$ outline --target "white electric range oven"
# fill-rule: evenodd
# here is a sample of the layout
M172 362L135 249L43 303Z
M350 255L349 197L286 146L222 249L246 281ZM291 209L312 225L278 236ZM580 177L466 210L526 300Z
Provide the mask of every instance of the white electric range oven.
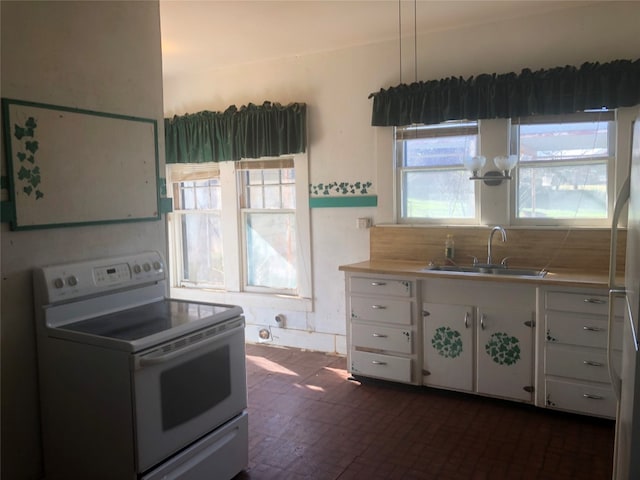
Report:
M243 310L237 306L180 301L166 298L166 271L164 262L159 252L145 252L134 255L43 267L34 271L34 285L40 395L46 479L180 480L230 479L248 465L248 425Z

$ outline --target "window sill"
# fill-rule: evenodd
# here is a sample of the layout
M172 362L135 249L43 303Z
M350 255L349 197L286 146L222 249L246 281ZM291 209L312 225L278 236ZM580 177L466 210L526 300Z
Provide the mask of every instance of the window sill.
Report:
M211 303L217 303L238 305L244 308L276 308L290 311L313 312L313 299L284 295L240 292L229 292L195 288L170 287L170 296L175 299Z

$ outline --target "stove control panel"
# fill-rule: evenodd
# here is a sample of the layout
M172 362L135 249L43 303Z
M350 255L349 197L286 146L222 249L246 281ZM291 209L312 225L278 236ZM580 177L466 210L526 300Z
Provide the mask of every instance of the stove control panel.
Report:
M34 278L35 286L40 292L45 303L55 303L88 296L92 296L118 289L140 286L165 280L166 276L164 261L159 252L151 251L124 257L108 258L44 267L35 271Z
M131 280L131 271L128 264L123 263L121 264L106 266L102 266L94 268L94 280L96 285L109 285L126 281Z

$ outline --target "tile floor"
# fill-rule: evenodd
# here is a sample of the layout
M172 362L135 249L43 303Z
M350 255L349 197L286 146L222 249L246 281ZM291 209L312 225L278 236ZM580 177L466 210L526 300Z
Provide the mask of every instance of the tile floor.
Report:
M233 480L264 480L439 479L455 480L472 479L520 479L567 480L610 479L613 451L614 422L546 410L516 403L445 391L375 382L360 383L347 380L346 358L319 353L261 345L247 345L247 365L250 433L249 468Z

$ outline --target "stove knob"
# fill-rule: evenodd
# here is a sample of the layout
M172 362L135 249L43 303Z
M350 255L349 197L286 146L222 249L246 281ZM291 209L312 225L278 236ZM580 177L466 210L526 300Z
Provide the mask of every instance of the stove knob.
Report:
M134 273L139 274L141 271L141 267L137 264L135 265L134 265L133 269Z
M56 278L53 283L55 288L61 288L64 286L64 282L62 278Z
M161 262L158 261L154 261L153 265L154 269L159 271L160 270L162 269L162 265Z
M67 278L67 284L71 286L76 286L78 282L78 280L76 276L74 275L72 275Z
M149 272L151 269L151 267L149 263L144 263L143 266L143 268L145 272Z

